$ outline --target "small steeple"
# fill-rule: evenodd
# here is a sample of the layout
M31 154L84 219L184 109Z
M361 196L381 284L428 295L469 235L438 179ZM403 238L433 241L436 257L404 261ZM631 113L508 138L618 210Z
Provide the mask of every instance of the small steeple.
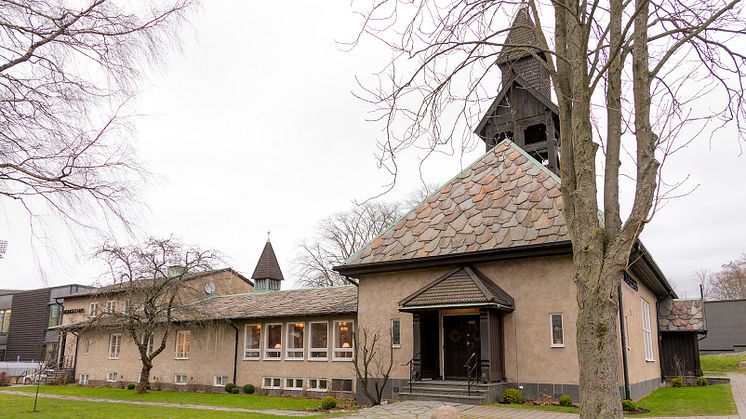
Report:
M517 76L521 77L529 86L547 97L551 99L551 88L549 72L546 67L546 55L540 51L540 45L536 36L536 26L531 17L528 5L524 3L520 7L514 19L503 46L497 59L497 63L501 70L503 87Z
M262 293L280 290L281 283L284 279L283 275L276 257L270 240L268 230L268 238L251 278L255 281L254 289L254 293Z

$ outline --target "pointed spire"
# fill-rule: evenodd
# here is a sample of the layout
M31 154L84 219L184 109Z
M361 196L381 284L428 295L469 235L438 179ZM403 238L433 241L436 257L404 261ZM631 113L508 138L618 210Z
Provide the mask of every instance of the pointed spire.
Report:
M529 9L527 3L522 3L516 14L501 51L496 62L499 64L515 61L523 57L531 56L532 51L531 46L539 47L535 31L536 26L531 18Z
M268 238L260 257L255 269L251 277L253 279L261 279L284 280L284 278L269 238L269 231L268 234Z

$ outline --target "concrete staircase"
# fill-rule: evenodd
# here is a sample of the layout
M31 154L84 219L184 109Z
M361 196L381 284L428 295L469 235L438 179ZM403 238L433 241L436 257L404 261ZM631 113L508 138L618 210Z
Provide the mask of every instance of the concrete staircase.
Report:
M409 400L422 401L438 401L467 404L481 404L487 402L488 389L488 385L479 383L472 383L470 392L466 381L436 380L424 380L411 382L411 392L409 384L399 389L398 398L403 401Z

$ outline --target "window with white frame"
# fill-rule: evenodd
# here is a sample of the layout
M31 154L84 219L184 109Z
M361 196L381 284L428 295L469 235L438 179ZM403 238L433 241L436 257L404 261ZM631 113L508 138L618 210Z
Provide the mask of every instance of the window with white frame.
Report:
M132 308L131 301L130 299L126 299L124 302L124 311L123 309L124 314L131 314Z
M190 338L191 332L187 330L176 331L176 342L175 359L188 359L190 351Z
M286 359L302 360L304 357L304 333L305 325L302 321L297 323L292 323L287 325L287 334L288 334L286 342L287 349L286 350Z
M327 386L328 384L326 379L322 378L311 378L307 380L308 382L308 388L306 388L310 391L327 391Z
M214 386L225 386L227 383L228 385L228 377L226 376L215 376L214 379Z
M299 378L286 378L285 381L285 389L294 390L302 390L303 388L303 379Z
M648 303L643 299L641 299L642 319L642 325L644 338L645 354L646 361L654 361L653 347L651 327L650 312L650 308Z
M89 375L87 374L82 374L80 375L79 384L84 385L88 385L89 383Z
M108 372L107 373L107 382L116 382L118 378L118 374L119 373L110 371Z
M282 347L282 324L267 324L265 327L265 340L264 359L278 360L281 359Z
M260 343L261 341L261 325L245 325L244 355L244 359L260 359L261 351Z
M399 348L401 343L400 336L401 332L400 327L400 319L391 319L391 343L394 348Z
M84 349L84 353L87 354L89 353L90 347L90 338L86 338L85 340Z
M352 360L353 356L353 341L352 337L353 329L353 322L348 320L344 321L334 321L334 339L333 360Z
M309 360L313 360L326 361L328 358L328 322L312 322L308 324L310 329L309 338Z
M262 388L269 389L280 389L281 387L282 379L278 377L264 377L263 379L263 383Z
M550 325L551 343L551 347L565 347L564 336L564 330L563 315L560 313L556 313L554 314L550 314Z
M146 353L148 356L152 354L154 342L154 335L151 334L148 339L146 346ZM145 336L144 334L141 338L141 343L144 343Z
M109 350L108 359L119 359L120 355L121 345L121 334L111 334L109 344Z
M89 317L96 317L98 314L98 303L96 302L91 302L89 305Z
M174 384L179 385L183 385L187 384L188 380L188 376L185 374L175 374L174 379Z
M106 312L110 314L114 313L115 311L116 305L116 301L110 300L112 301L107 301L106 306Z

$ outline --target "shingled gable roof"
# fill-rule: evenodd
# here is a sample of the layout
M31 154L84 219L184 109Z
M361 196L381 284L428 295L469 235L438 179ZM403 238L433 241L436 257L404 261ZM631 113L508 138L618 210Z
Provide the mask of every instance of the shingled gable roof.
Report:
M400 311L412 311L425 308L471 306L494 306L504 310L514 310L514 298L476 269L468 267L461 267L442 276L399 302Z
M367 245L349 258L339 270L343 271L354 266L501 249L506 249L557 242L568 242L569 238L564 217L559 178L509 140L504 140L455 177Z
M270 241L268 240L265 245L255 269L251 277L253 279L263 279L284 280L281 270Z

